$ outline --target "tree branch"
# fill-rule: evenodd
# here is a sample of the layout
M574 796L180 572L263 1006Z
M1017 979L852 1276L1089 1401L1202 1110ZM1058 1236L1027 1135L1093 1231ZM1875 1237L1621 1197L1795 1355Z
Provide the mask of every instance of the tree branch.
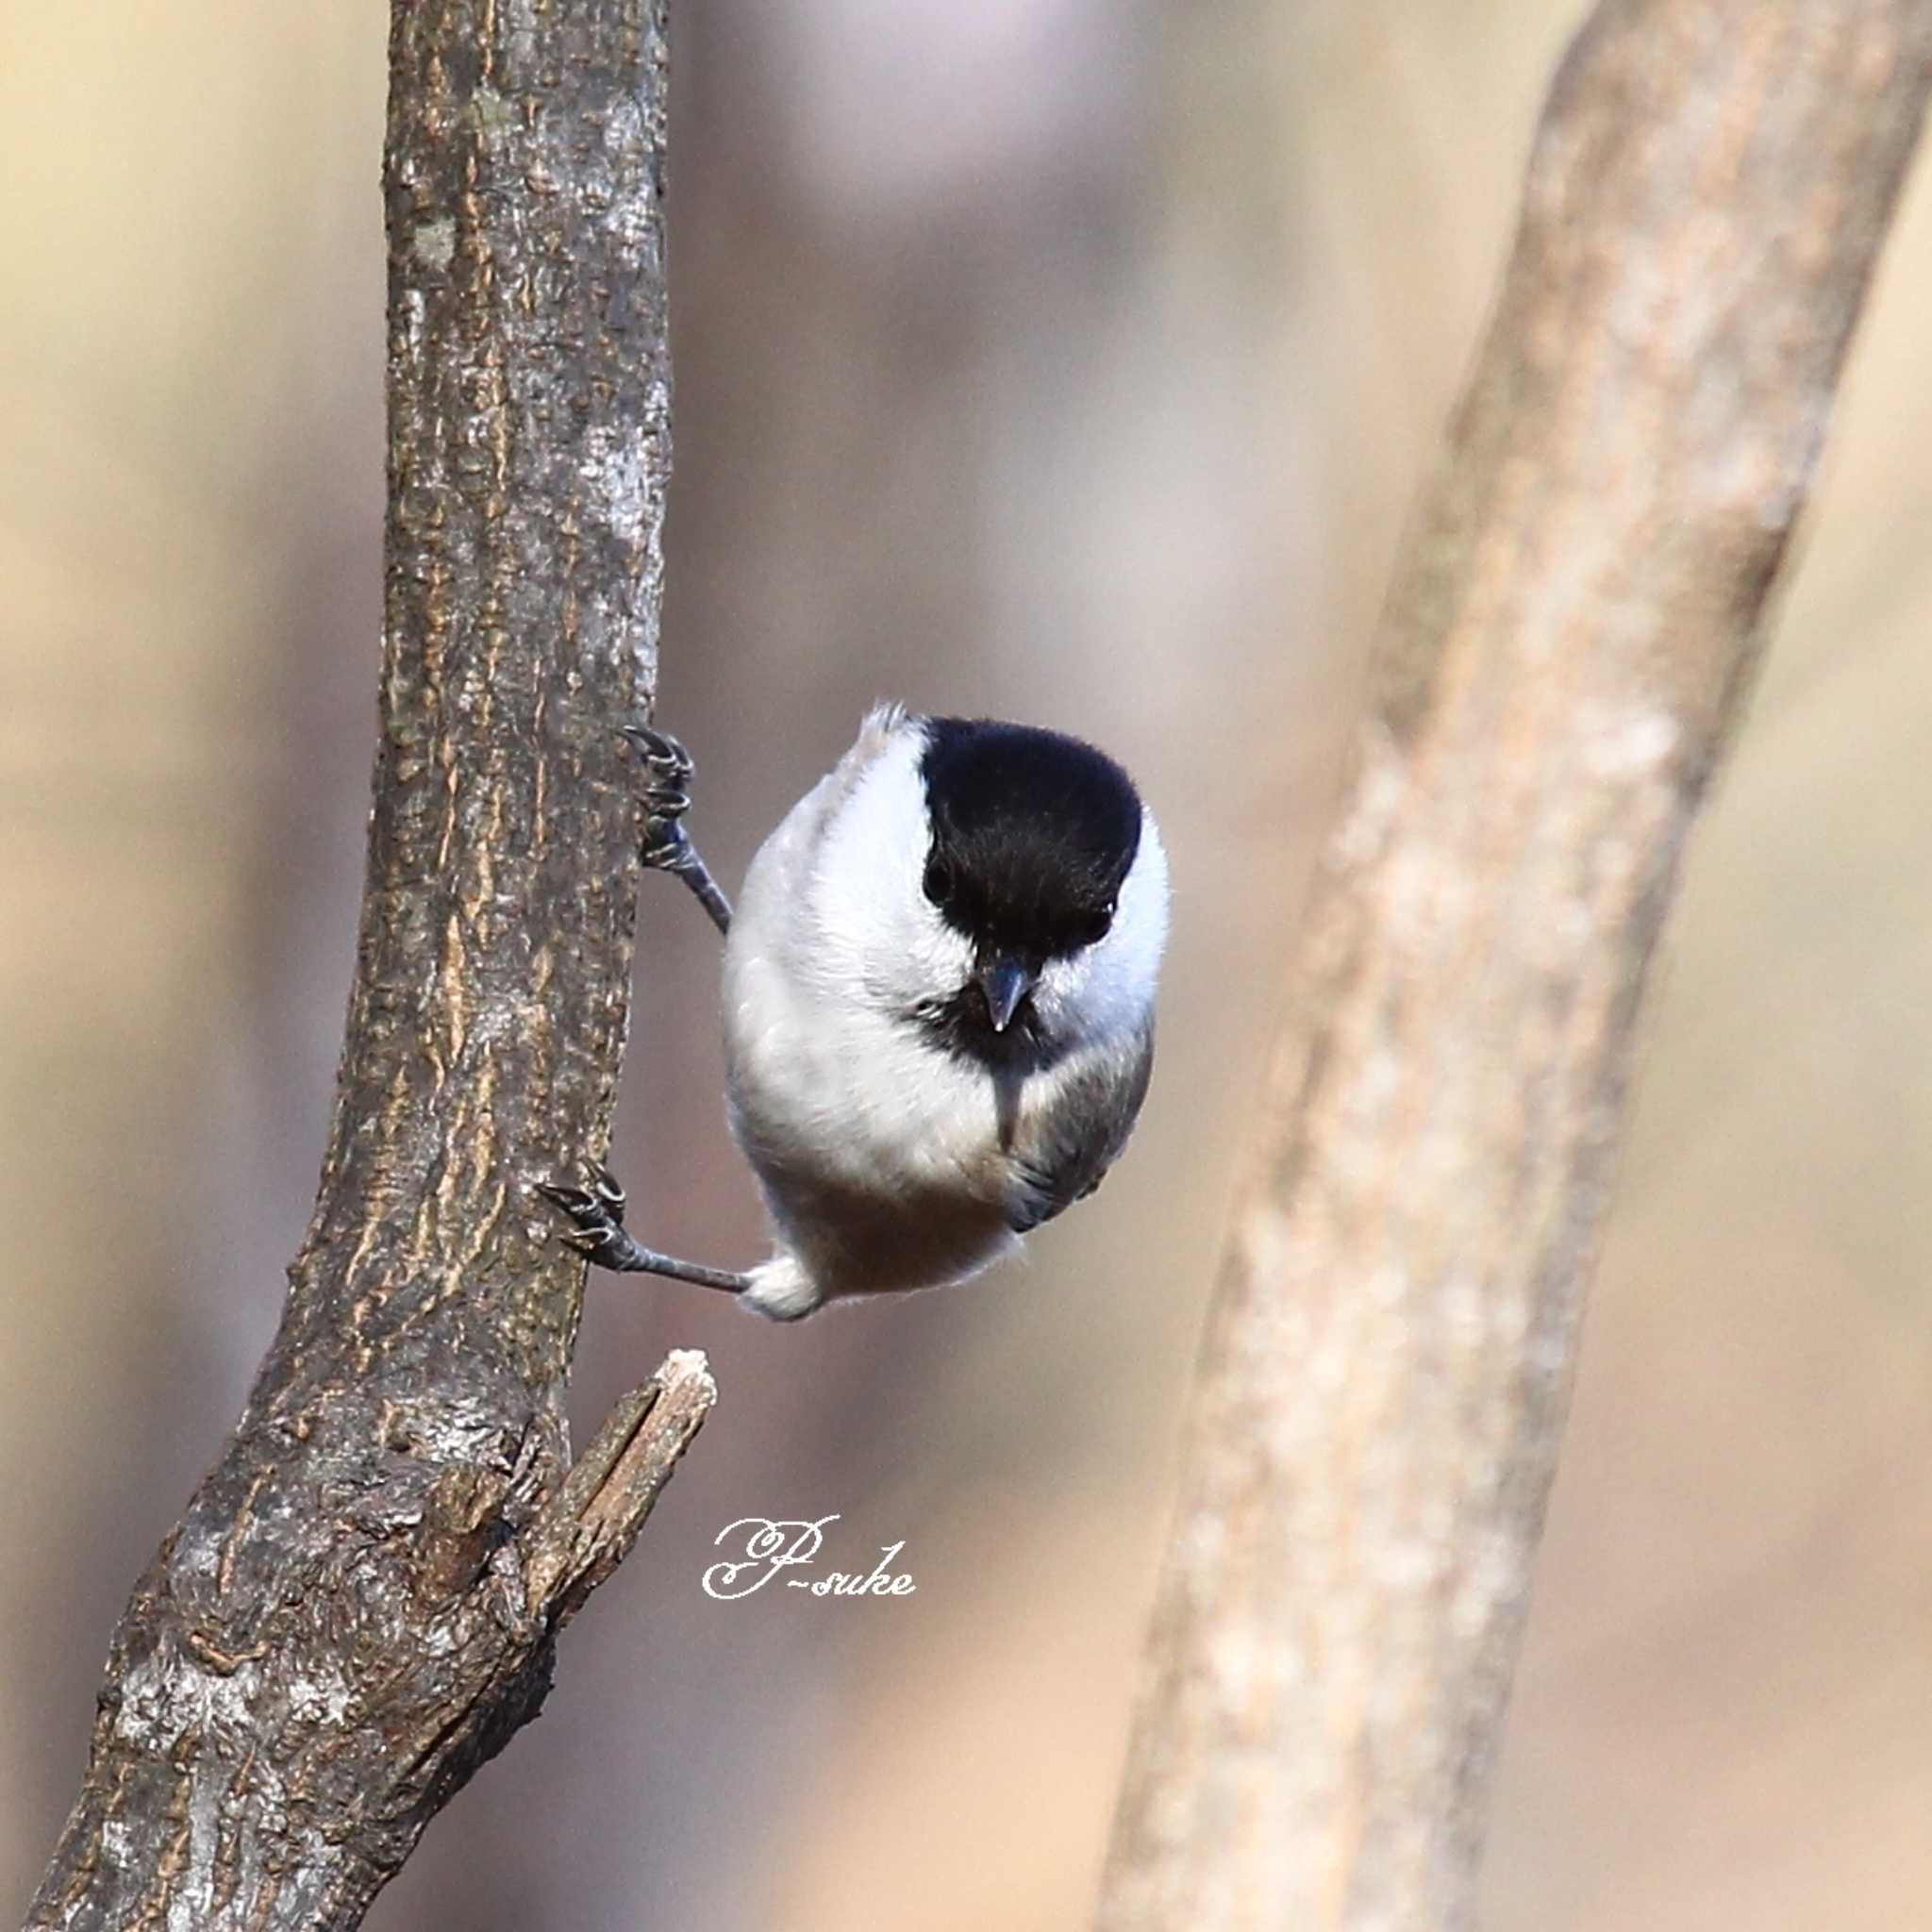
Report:
M665 102L662 0L516 14L485 0L394 0L385 184L389 253L390 487L380 738L358 956L327 1156L278 1334L222 1457L139 1584L113 1641L85 1785L28 1920L31 1926L352 1927L439 1807L536 1710L548 1686L555 1634L624 1556L714 1396L702 1357L675 1353L569 1469L562 1393L581 1306L582 1268L526 1184L605 1144L627 1022L639 824L618 725L645 712L654 688L670 413L661 210Z
M1494 320L1395 580L1356 771L1292 968L1290 1025L1212 1310L1100 1921L1108 1930L1455 1926L1472 1923L1479 1822L1557 1441L1582 1294L1608 1192L1646 969L1689 830L1747 687L1765 603L1813 470L1844 353L1920 126L1932 68L1932 8L1920 0L1604 0L1558 71L1530 166L1522 225Z

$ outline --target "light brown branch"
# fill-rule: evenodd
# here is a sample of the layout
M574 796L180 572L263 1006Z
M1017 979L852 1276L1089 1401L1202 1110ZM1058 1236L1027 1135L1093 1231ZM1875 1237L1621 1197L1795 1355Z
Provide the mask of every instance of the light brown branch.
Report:
M1846 346L1920 126L1932 68L1932 8L1919 0L1604 0L1560 68L1534 150L1520 232L1497 311L1398 575L1378 644L1375 695L1291 981L1291 1022L1213 1307L1100 1922L1108 1932L1459 1927L1471 1924L1479 1823L1559 1431L1582 1295L1611 1179L1646 969L1690 828L1749 680L1766 600L1813 471Z

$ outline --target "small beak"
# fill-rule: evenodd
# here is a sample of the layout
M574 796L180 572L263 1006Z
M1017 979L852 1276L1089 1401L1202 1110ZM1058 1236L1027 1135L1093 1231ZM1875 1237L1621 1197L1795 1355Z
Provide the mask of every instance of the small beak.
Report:
M1012 956L997 955L984 961L976 970L974 977L982 991L993 1030L1002 1033L1008 1028L1018 1007L1034 987L1038 974Z

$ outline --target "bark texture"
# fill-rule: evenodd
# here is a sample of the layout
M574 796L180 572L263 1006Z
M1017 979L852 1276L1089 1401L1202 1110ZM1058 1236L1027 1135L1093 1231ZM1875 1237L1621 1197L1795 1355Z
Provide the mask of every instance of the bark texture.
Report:
M1099 1923L1109 1932L1459 1927L1472 1924L1480 1817L1555 1458L1582 1295L1610 1182L1645 972L1690 826L1748 684L1765 604L1814 468L1845 349L1920 126L1932 68L1932 8L1923 0L1604 0L1560 65L1531 159L1523 220L1497 311L1394 582L1356 768L1292 969L1289 1024L1213 1307Z
M448 1797L536 1711L548 1685L556 1632L625 1554L713 1397L702 1357L678 1353L614 1412L573 1468L561 1399L581 1305L582 1267L526 1183L604 1145L627 1023L639 823L619 724L644 712L654 689L670 416L663 251L664 19L656 0L534 12L484 0L394 0L385 187L389 252L390 491L381 726L359 948L328 1154L277 1337L223 1455L140 1582L113 1640L84 1788L31 1912L30 1926L351 1927Z

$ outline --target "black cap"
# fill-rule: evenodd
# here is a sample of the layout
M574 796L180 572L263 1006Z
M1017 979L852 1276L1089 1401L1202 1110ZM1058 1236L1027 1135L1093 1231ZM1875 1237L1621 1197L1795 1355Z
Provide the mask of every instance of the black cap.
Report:
M927 746L922 764L931 832L924 890L948 924L982 948L1035 961L1074 953L1104 937L1141 841L1142 816L1140 796L1124 771L1108 756L1078 739L1041 729L994 721L942 717L926 720Z

